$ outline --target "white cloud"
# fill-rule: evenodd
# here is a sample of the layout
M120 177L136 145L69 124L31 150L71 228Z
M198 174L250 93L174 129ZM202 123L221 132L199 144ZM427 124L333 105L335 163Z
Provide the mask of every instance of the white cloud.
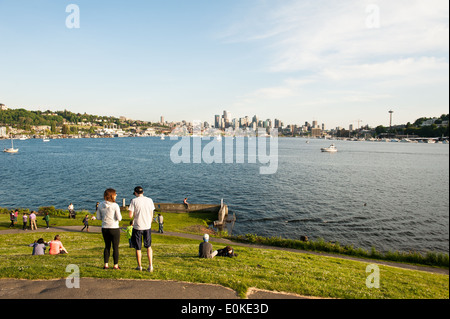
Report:
M370 80L374 79L381 81L394 78L398 80L404 80L403 85L413 80L418 76L421 78L423 83L429 83L433 79L433 75L437 75L438 80L445 80L444 74L448 73L449 66L448 61L442 58L427 57L415 58L410 58L386 61L378 63L368 63L357 65L352 65L336 66L324 68L321 73L325 78L336 81L349 80ZM403 83L399 82L400 86Z
M335 1L328 0L264 2L250 12L244 12L245 18L232 26L224 39L230 42L240 42L259 46L264 57L266 74L274 74L272 85L267 85L241 96L237 104L244 106L270 104L270 100L279 100L280 111L284 102L288 105L314 106L326 109L328 105L364 104L373 106L377 103L389 104L389 100L402 101L406 104L418 106L416 101L433 96L437 106L448 105L448 90L441 90L436 98L436 88L448 87L449 3L445 0L357 0ZM373 4L379 9L379 28L370 28L368 20L373 11L365 11ZM280 75L286 78L280 80Z

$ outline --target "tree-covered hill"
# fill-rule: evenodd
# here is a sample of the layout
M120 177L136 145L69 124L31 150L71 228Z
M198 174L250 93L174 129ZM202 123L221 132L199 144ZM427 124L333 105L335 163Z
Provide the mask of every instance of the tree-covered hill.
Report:
M46 125L50 126L52 125L61 126L65 123L78 124L84 123L97 124L102 125L100 124L113 123L120 124L120 120L114 117L100 116L87 114L75 113L66 110L62 111L31 111L23 109L10 109L6 110L0 111L0 125L5 125L17 127L17 128L29 130L31 126L35 126Z

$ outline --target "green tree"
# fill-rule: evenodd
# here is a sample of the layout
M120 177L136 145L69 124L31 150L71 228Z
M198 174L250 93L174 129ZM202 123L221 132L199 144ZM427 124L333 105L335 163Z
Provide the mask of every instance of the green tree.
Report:
M65 123L62 127L62 134L66 135L69 134L69 126L66 124Z
M387 129L384 126L380 125L376 127L375 130L377 136L384 133L387 133Z

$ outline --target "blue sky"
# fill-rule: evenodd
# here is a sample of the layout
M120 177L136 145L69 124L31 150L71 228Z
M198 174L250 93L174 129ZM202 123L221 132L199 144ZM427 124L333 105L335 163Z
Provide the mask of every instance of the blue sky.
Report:
M389 125L389 110L394 109L394 124L402 124L422 116L438 116L449 111L449 51L449 5L447 0L341 0L226 0L110 1L0 0L0 102L14 108L62 110L103 115L123 116L156 122L162 114L168 121L197 120L213 122L214 115L229 110L234 118L257 114L260 118L279 118L286 124L300 124L316 120L330 128L352 124ZM80 7L80 29L66 28L66 6L72 3Z

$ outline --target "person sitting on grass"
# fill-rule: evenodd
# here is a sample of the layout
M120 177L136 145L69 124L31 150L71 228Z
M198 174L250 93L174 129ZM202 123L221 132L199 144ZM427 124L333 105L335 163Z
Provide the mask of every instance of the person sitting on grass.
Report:
M49 254L52 255L64 254L68 254L68 252L64 247L61 241L60 240L60 236L58 235L57 234L54 238L54 240L49 242L50 247Z
M218 251L217 250L213 251L213 247L211 243L209 243L209 236L208 234L204 234L203 238L203 242L199 245L199 258L208 258L206 259L214 258L218 253Z
M218 250L218 252L217 256L226 257L237 257L237 254L234 253L234 249L230 246L226 246L225 248L221 249Z
M29 247L33 247L32 255L43 255L45 254L46 246L48 246L48 244L44 242L43 238L39 238L38 240L33 243L29 245Z

